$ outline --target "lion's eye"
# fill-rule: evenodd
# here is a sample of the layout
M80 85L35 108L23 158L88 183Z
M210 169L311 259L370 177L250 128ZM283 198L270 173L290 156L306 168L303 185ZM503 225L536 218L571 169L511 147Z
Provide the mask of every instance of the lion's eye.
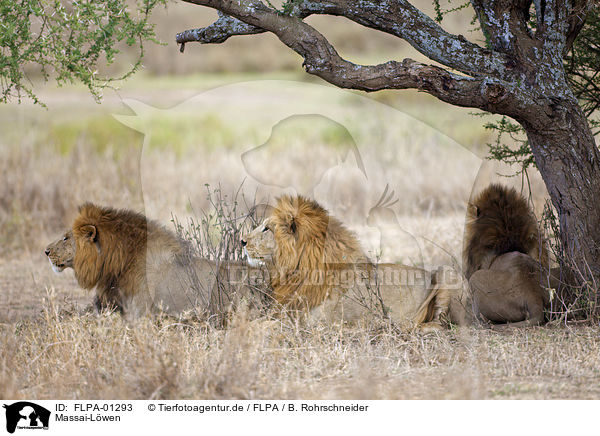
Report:
M268 226L265 226L263 230L263 232L265 232L269 230L270 230Z
M68 239L68 238L66 235L63 239L63 241L67 241Z

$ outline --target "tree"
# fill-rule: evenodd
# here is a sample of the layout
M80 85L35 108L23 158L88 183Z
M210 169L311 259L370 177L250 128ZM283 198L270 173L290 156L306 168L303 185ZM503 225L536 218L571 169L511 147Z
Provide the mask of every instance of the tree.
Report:
M600 154L586 117L573 92L562 62L584 25L586 17L595 6L587 0L470 0L487 43L485 47L468 41L463 36L448 33L437 23L405 0L287 0L279 11L269 3L256 0L183 0L189 3L210 7L219 11L219 19L208 27L184 31L175 37L182 50L187 42L220 43L232 36L272 32L283 43L303 57L305 70L336 86L370 92L386 89L419 89L453 105L476 108L512 118L525 130L536 164L544 180L559 218L561 246L573 264L580 283L593 286L597 298L597 285L600 281ZM405 59L401 62L391 61L376 65L357 65L342 58L324 36L303 20L314 13L341 16L367 27L394 35L407 41L417 50L446 68Z
M563 64L572 90L586 116L595 136L600 135L600 120L598 116L600 112L600 8L594 8L588 14L585 25L564 59ZM490 158L519 166L518 174L532 165L536 164L522 127L505 116L498 121L487 123L485 127L497 131L497 138L493 144L489 144ZM511 142L516 142L518 147L511 146L504 141L505 137L509 137ZM440 19L448 12L440 10Z
M44 104L37 98L27 74L27 67L47 80L51 77L60 85L78 80L85 84L93 95L98 99L102 89L114 81L123 79L131 75L140 67L143 54L143 42L155 41L154 26L149 21L150 11L159 4L164 4L166 0L138 0L133 9L121 0L103 0L99 1L85 0L70 1L50 0L0 0L0 103L6 102L14 96L20 100L22 95L28 96L39 104ZM98 68L112 63L119 52L118 46L121 42L129 46L137 45L139 50L138 60L120 78L102 78L98 73Z

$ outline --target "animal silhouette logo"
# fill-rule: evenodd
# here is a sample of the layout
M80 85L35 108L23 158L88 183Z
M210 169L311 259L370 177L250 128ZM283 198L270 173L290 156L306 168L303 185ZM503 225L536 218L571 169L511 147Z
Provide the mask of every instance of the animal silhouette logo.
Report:
M425 260L423 256L419 242L413 234L405 230L401 225L397 215L393 208L399 201L395 194L395 191L389 189L387 184L381 196L375 205L369 210L367 218L367 226L378 228L380 236L379 244L380 255L383 254L383 250L386 242L400 243L404 251L411 253L408 259L402 259L403 263L418 267L424 267Z
M367 97L334 87L284 80L261 80L229 84L207 90L168 109L156 108L131 98L122 101L134 114L113 115L120 123L144 134L139 166L140 185L146 215L165 220L169 218L164 211L180 210L184 201L189 212L211 207L197 187L208 186L239 190L240 195L265 201L285 194L292 195L300 194L315 199L335 216L350 226L364 242L367 253L392 262L403 262L417 266L432 264L431 255L446 256L447 250L423 244L425 232L437 232L435 220L408 221L405 217L427 197L426 191L435 186L436 197L456 199L446 201L454 213L467 204L471 185L462 182L465 178L475 180L482 165L482 158L432 127L395 108ZM164 174L169 174L169 184L157 176L157 166L163 165L155 151L169 147L189 157L178 166L164 160ZM390 188L381 195L381 189L388 183L403 192L399 203ZM459 160L462 164L458 172L455 163Z
M9 433L14 433L17 428L22 429L48 429L51 412L43 407L31 402L22 401L7 405L2 405L6 410L6 428Z

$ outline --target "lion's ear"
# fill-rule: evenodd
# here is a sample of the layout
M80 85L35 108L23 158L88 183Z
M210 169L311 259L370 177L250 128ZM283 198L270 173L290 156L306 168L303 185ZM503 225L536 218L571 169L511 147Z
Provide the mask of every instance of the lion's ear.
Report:
M287 213L283 219L285 227L287 228L290 233L295 235L297 231L297 225L296 220L294 215L290 213Z
M254 207L254 212L257 218L264 218L268 217L272 215L275 209L273 206L266 204L259 204Z
M295 217L294 219L293 217L290 225L290 229L293 234L296 234L297 228Z
M95 226L93 225L85 225L80 228L80 231L84 238L89 239L90 242L95 243L97 240L97 230Z
M467 208L467 212L470 217L474 218L478 218L480 214L480 210L476 205L472 203L468 203Z

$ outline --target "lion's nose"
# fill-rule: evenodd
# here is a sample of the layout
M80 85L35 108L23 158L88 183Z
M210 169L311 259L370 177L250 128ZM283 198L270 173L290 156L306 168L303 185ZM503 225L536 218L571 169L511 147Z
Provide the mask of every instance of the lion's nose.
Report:
M242 246L244 247L248 244L247 243L243 238L241 241Z
M47 249L43 252L48 256L49 256L50 252L50 251L51 250Z

